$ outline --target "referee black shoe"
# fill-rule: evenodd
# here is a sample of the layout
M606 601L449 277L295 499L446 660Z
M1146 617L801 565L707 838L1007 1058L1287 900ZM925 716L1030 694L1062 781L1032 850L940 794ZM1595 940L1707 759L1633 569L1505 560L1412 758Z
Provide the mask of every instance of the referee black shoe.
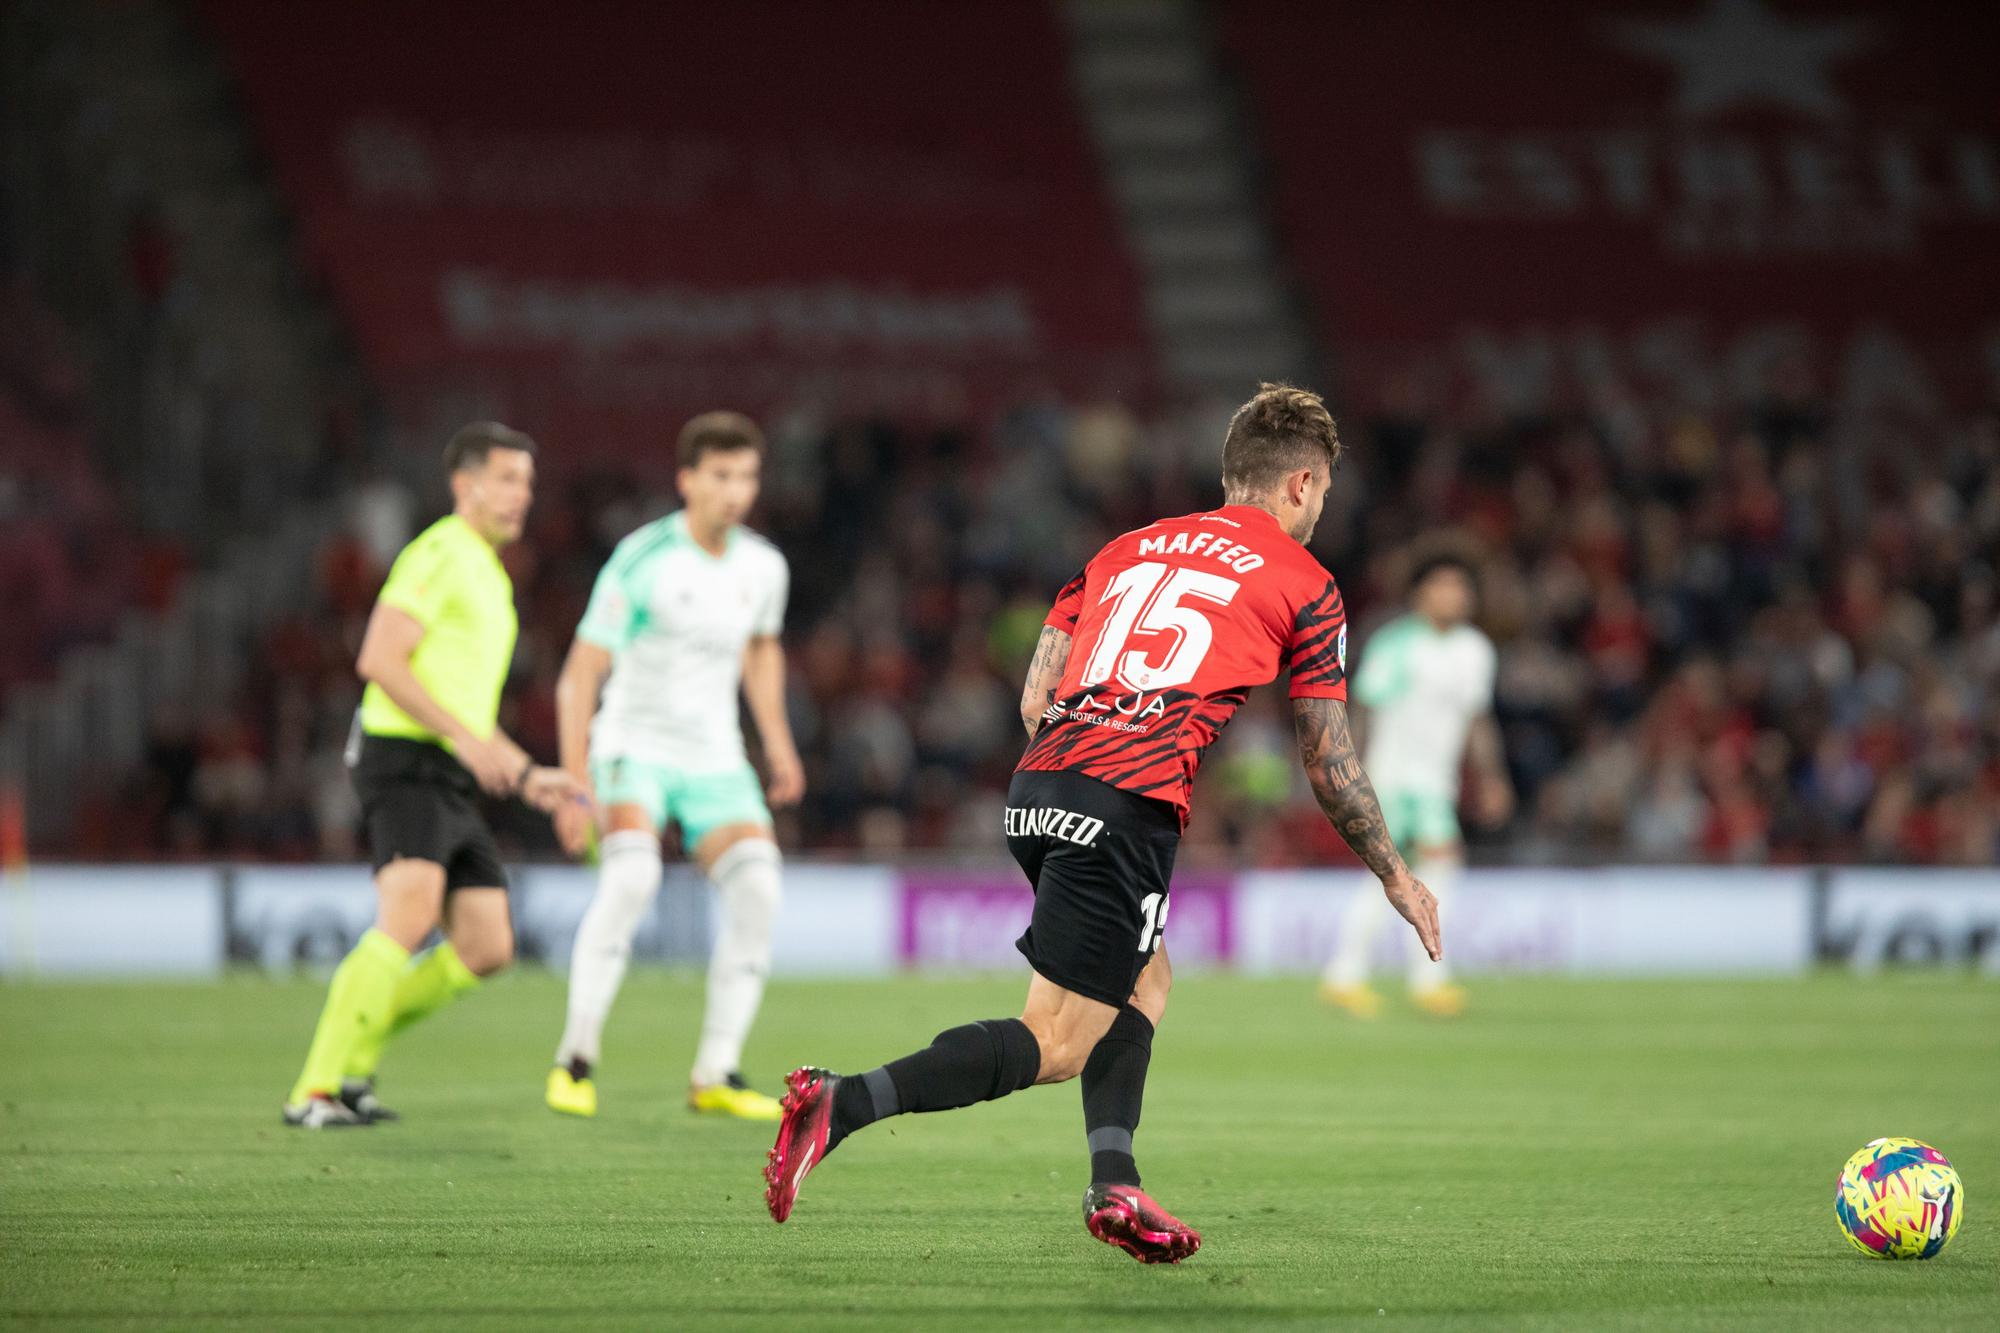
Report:
M345 1106L370 1124L399 1121L401 1117L397 1112L383 1104L376 1095L373 1078L349 1078L343 1080L338 1099Z

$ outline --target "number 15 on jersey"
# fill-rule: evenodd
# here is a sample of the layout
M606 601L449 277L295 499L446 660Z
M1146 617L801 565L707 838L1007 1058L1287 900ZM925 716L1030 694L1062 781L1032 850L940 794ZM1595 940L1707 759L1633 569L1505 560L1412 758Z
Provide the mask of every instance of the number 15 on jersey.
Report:
M1198 605L1228 606L1240 588L1239 582L1202 570L1172 567L1158 562L1143 562L1121 571L1108 585L1102 600L1114 605L1083 668L1080 684L1090 688L1114 678L1128 690L1147 692L1183 685L1194 679L1213 644L1213 626ZM1162 660L1155 664L1142 651L1126 649L1133 633L1177 635Z

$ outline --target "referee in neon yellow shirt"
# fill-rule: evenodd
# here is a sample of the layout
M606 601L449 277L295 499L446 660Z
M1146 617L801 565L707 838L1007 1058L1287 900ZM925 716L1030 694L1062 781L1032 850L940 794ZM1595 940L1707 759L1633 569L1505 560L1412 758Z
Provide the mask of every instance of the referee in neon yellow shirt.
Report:
M302 1071L283 1110L286 1123L307 1128L358 1126L394 1118L374 1094L374 1076L387 1038L444 1005L511 961L514 946L505 875L495 842L476 805L478 794L519 797L547 813L566 800L587 799L567 772L534 764L497 726L498 708L518 632L512 585L497 553L520 536L533 496L535 446L528 435L484 421L461 428L444 451L455 508L402 550L377 598L358 657L357 672L367 683L348 757L374 862L379 914L335 974ZM411 955L440 926L446 939L419 958Z

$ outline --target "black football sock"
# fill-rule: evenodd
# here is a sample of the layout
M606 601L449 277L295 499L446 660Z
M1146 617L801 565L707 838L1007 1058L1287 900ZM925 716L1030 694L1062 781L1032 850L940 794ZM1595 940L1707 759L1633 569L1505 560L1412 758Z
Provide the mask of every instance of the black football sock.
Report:
M1092 1184L1141 1184L1133 1153L1133 1133L1139 1124L1154 1032L1153 1025L1137 1008L1126 1004L1089 1056L1081 1075L1083 1104L1092 1168Z
M1041 1050L1033 1033L1017 1018L972 1023L939 1033L929 1047L863 1074L844 1077L835 1089L829 1129L828 1151L847 1135L879 1119L903 1113L941 1111L993 1100L1032 1085L1039 1072Z

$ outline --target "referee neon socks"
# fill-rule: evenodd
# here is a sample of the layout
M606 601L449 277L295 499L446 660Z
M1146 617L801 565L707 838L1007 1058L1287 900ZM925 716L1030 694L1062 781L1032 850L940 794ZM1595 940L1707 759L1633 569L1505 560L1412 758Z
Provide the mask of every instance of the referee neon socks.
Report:
M358 1032L348 1052L344 1073L349 1078L372 1078L378 1068L388 1040L480 984L480 978L467 967L448 940L409 962L395 983L388 1025L369 1026Z
M861 1075L843 1078L835 1088L827 1151L851 1132L893 1114L947 1110L997 1099L1032 1085L1040 1071L1041 1049L1033 1033L1017 1018L972 1023L938 1033L929 1047Z
M294 1105L305 1102L315 1093L332 1094L338 1091L354 1043L388 1028L398 980L409 963L410 953L381 930L370 928L336 970L304 1066L289 1099Z

